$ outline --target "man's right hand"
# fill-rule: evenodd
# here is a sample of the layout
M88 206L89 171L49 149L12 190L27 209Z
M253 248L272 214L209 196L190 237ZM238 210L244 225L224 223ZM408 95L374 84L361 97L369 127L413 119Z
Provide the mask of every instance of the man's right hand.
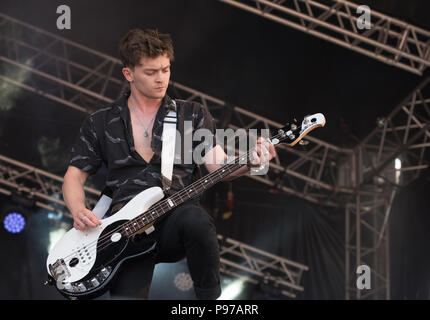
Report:
M85 231L87 227L96 227L102 224L101 222L91 210L84 208L81 209L76 211L72 213L72 214L74 221L74 225L72 226L78 230Z

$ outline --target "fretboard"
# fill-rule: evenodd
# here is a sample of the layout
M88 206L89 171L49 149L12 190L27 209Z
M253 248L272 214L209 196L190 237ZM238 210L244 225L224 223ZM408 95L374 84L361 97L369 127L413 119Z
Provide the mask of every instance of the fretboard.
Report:
M199 195L244 165L245 158L246 156L241 156L240 158L236 158L234 162L224 165L215 171L201 178L180 191L177 192L171 196L158 202L152 206L145 212L124 224L121 228L124 234L128 236L138 232L146 226L154 222L163 215L179 205Z

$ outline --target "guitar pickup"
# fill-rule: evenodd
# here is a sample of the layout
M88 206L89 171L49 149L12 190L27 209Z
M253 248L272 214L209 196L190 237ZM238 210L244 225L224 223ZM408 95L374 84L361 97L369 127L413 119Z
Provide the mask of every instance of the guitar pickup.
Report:
M151 226L145 230L145 233L148 235L154 231L155 230L154 226Z

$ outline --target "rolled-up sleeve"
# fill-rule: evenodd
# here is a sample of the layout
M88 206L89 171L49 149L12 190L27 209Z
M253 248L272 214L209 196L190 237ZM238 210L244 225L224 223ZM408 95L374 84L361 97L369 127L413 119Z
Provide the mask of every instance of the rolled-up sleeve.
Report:
M95 128L94 118L89 114L84 120L81 126L80 131L71 150L69 165L74 166L90 174L91 175L97 172L100 167L102 163L100 144Z

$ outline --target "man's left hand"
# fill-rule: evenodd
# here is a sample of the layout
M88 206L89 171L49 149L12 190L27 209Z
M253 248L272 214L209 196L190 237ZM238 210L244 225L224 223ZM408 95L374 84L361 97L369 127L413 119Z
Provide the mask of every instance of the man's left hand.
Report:
M274 146L269 142L261 137L258 137L255 149L252 153L252 158L250 162L250 167L261 167L265 165L276 156L276 152Z

